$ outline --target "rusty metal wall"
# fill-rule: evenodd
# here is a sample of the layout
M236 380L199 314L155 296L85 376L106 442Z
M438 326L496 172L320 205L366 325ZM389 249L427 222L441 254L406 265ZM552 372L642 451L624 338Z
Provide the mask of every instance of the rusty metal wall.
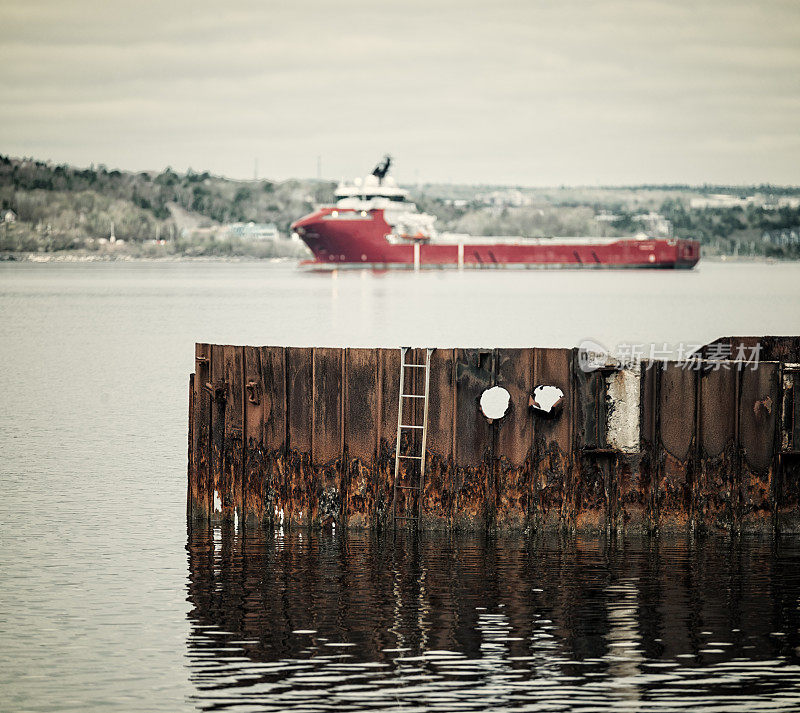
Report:
M781 375L782 401L780 408L780 419L778 453L775 463L776 523L779 528L800 532L800 367L796 363L792 365L782 365Z
M211 446L211 427L210 358L211 354L210 345L197 343L195 355L195 373L191 376L192 394L190 401L193 412L190 422L191 432L189 438L191 445L189 461L188 514L193 519L208 517L212 510L212 482L210 458Z
M394 462L399 396L400 350L263 347L197 344L196 367L190 381L187 512L193 521L218 518L287 526L368 528L393 525L392 513L415 512L421 498L421 527L594 530L670 530L679 529L800 531L800 371L792 364L763 361L756 365L699 361L698 368L667 362L644 363L639 371L622 374L613 368L586 373L579 368L576 349L435 349L431 357L426 469L423 491L403 490L394 504ZM482 392L497 384L510 392L510 406L503 419L489 421L478 408ZM561 410L550 415L530 409L527 401L537 385L555 385L564 392ZM610 422L614 413L637 422L626 424L638 441L621 448ZM621 406L615 387L621 378L634 381L637 403ZM424 369L409 369L405 392L421 394L424 390ZM400 453L419 453L421 433L404 431ZM407 400L404 422L422 423L422 399ZM418 480L418 461L402 460L401 484ZM406 353L408 363L425 363L425 349L414 349Z
M659 437L656 442L657 452L657 471L655 489L656 520L663 529L682 528L690 524L694 514L693 501L693 490L695 483L695 446L696 424L697 370L687 369L676 363L667 363L655 366L658 370L658 394L657 409L659 428Z
M344 503L342 513L349 527L368 527L376 510L377 460L379 425L379 356L377 351L372 349L347 349L345 353L344 370L344 482L342 491Z
M534 383L555 385L564 392L565 413L559 417L542 417L537 419L533 433L531 508L531 521L533 526L541 528L573 527L575 523L575 470L573 441L574 437L572 419L567 416L573 412L574 388L572 373L572 350L536 348L534 352Z
M276 485L277 495L276 509L272 512L282 525L284 521L292 525L307 525L313 523L318 512L318 481L315 475L312 462L314 409L313 390L313 350L300 348L286 348L284 356L286 380L286 415L285 454Z
M780 403L779 392L779 363L760 363L758 370L746 369L740 370L739 426L740 472L738 526L746 530L767 529L772 526L770 520L775 511L775 502L773 484L776 438L776 412Z
M478 404L481 393L493 384L494 370L494 356L492 350L456 349L454 362L455 380L454 440L455 467L454 471L452 520L457 527L487 526L494 509L490 499L494 494L494 485L490 480L490 468L492 427L480 412Z
M533 423L528 406L529 397L534 388L534 349L501 349L495 351L496 384L506 389L511 396L509 410L500 422L492 423L493 453L493 472L495 519L497 526L508 529L524 529L528 524L532 499L533 451L534 446Z
M709 528L724 528L733 521L736 500L735 493L737 486L735 475L737 467L737 431L738 369L707 369L699 372L698 384L699 403L698 464L695 473L695 487L693 497L693 509L697 524Z
M708 358L711 353L718 351L721 344L734 358L741 347L747 355L754 347L758 347L760 361L775 361L785 363L800 363L800 336L780 336L740 337L726 337L720 338L700 348L697 352L704 358Z
M606 435L607 406L605 391L605 374L601 371L585 372L573 366L572 410L574 426L573 450L571 454L573 465L572 488L568 489L569 497L568 514L570 522L580 529L600 529L610 526L613 515L612 506L616 504L616 494L613 482L615 461L614 455L607 446Z
M429 428L427 444L427 457L424 489L422 494L425 523L428 527L446 527L450 525L454 510L455 488L455 460L454 417L456 405L456 394L454 376L455 352L451 349L436 349L431 356L431 368L429 390L429 401L437 407L429 409Z

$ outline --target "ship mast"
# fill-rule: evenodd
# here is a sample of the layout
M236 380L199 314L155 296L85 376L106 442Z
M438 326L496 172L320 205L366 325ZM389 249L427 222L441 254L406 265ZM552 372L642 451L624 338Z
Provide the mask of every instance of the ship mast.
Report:
M388 155L386 155L383 160L375 168L372 173L378 180L378 184L381 185L383 180L388 173L391 163L391 157Z

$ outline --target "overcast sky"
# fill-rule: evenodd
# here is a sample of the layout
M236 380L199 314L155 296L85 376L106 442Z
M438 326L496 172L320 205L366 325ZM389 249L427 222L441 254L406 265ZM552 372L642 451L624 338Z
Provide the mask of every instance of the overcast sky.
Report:
M800 1L796 0L629 0L422 1L354 0L227 2L129 0L0 0L0 152L87 165L94 163L134 170L190 167L235 177L252 177L256 158L261 177L315 176L320 155L324 178L366 174L385 151L395 156L397 179L538 185L661 182L800 183Z

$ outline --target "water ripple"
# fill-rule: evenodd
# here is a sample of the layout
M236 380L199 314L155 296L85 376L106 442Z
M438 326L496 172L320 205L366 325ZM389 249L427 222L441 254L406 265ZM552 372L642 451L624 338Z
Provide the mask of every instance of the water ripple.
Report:
M800 707L800 661L797 656L800 571L788 565L798 558L800 542L747 540L732 545L724 540L640 539L612 542L601 539L535 539L432 535L398 538L363 535L340 536L237 530L228 526L191 531L188 539L191 636L187 641L195 704L201 709L259 710L548 711L784 711Z

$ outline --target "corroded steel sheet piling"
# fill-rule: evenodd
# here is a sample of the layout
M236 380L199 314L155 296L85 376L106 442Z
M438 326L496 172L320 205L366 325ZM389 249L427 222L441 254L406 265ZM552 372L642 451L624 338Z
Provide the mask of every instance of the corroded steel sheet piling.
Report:
M557 385L564 393L564 408L562 414L555 414L548 418L538 418L532 429L533 433L531 502L530 515L533 526L548 528L574 526L574 456L572 441L574 436L572 420L563 416L573 412L572 350L563 349L546 349L536 348L534 352L534 368L533 383Z
M431 356L425 477L421 490L400 487L394 504L394 465L398 420L400 350L196 345L195 371L190 380L188 514L192 520L218 519L292 527L394 527L393 513L422 511L418 527L595 530L665 530L800 531L800 365L800 339L769 337L759 362L735 361L736 351L759 344L754 338L726 338L703 348L691 364L664 361L625 365L610 363L586 370L576 349L434 349ZM502 418L487 418L480 406L481 395L496 385L508 392L508 406ZM420 482L420 460L402 459L398 485L414 485ZM402 456L421 452L421 430L403 430L400 446ZM423 394L425 370L408 368L404 393ZM403 418L421 424L423 399L408 399ZM559 395L552 407L540 407L533 396L542 385ZM411 349L406 354L407 363L425 364L425 349ZM711 348L731 359L710 359Z

